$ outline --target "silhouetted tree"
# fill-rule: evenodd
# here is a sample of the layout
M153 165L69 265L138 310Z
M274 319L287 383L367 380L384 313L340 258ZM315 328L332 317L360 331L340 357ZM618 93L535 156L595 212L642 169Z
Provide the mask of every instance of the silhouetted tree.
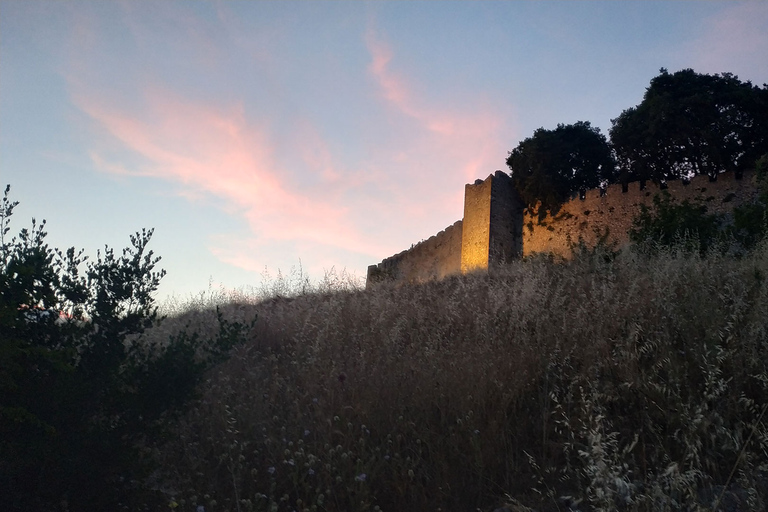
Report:
M521 197L528 207L535 207L540 200L541 204L540 214L556 209L575 192L597 187L614 180L615 176L615 166L610 147L598 128L593 128L589 122L580 121L571 125L559 124L555 130L537 129L532 136L522 141L509 155L507 162L516 187Z
M768 86L759 88L729 73L710 75L696 73L689 68L672 74L662 68L659 75L652 79L640 104L624 111L611 123L610 136L623 182L638 180L652 180L658 183L679 178L688 178L698 174L708 174L713 180L720 172L733 171L740 173L753 166L758 157L768 151Z
M201 340L198 336L180 333L160 345L146 345L140 335L158 319L153 295L166 271L154 270L159 260L148 247L153 230L143 230L130 237L131 246L118 255L107 246L92 262L72 248L63 253L46 245L45 220L9 239L9 221L17 202L10 202L8 186L0 205L0 491L3 507L10 510L60 510L65 501L64 510L108 510L137 505L129 502L142 491L142 481L150 467L140 448L160 438L163 417L179 410L191 396L205 369L219 360L243 335L249 326L227 323L219 316L220 331L215 340Z

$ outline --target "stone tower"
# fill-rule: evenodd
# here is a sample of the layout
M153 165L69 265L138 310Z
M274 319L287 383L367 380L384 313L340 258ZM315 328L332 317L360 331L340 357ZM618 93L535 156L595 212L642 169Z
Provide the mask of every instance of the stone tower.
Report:
M485 180L476 180L474 184L466 184L465 189L464 214L462 227L461 272L465 273L487 268L493 264L520 258L522 254L523 205L510 177L501 171L497 171Z

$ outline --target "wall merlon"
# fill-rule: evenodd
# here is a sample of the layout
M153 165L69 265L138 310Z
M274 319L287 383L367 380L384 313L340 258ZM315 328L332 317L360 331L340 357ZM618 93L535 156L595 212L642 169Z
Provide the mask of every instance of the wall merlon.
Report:
M707 176L696 176L688 183L678 180L668 182L664 190L652 182L627 184L625 193L623 184L611 184L604 189L587 190L582 200L577 193L554 214L541 219L523 206L511 179L507 174L499 171L465 186L464 217L435 235L368 268L368 285L383 280L418 282L442 278L448 275L487 268L494 263L506 261L539 252L553 253L565 257L570 255L570 244L582 239L588 246L596 244L599 234L609 233L608 241L621 245L628 243L628 232L642 205L651 206L655 195L667 191L678 203L686 200L706 205L708 213L728 214L735 207L755 200L758 194L754 174L746 171L740 180L732 173L719 174L714 182Z
M372 265L368 267L367 281L366 286L385 280L393 280L407 282L421 282L441 278L460 272L462 220L459 220L438 233L414 245L410 248L385 259L377 265Z
M669 181L665 190L648 181L642 190L639 182L629 183L627 192L622 192L622 184L613 184L608 186L603 196L598 189L588 190L584 199L572 199L563 204L555 216L548 216L541 220L528 212L524 215L523 242L523 255L543 252L552 253L567 257L570 253L570 242L576 242L581 238L589 247L597 243L598 233L609 233L608 241L621 245L629 243L628 233L635 217L639 214L641 205L652 206L654 196L666 191L677 201L700 202L706 206L708 213L729 214L734 207L755 200L757 196L753 173L744 173L743 178L737 180L732 173L723 173L712 183L707 176L697 176L685 185L681 180Z

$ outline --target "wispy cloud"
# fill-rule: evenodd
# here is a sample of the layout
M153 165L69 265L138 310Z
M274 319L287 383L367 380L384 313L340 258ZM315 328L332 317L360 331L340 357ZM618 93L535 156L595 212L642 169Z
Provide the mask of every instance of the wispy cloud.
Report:
M126 83L115 86L116 78L103 75L99 67L105 53L89 53L100 36L97 22L90 18L79 32L74 72L67 75L72 101L110 140L93 140L90 155L96 168L115 175L152 177L172 183L178 194L194 200L212 196L224 203L227 212L246 221L250 233L242 235L209 234L210 250L222 263L257 272L266 266L290 265L301 259L312 272L348 261L374 263L455 222L462 214L463 184L502 168L511 133L504 112L470 95L447 107L414 92L419 79L395 71L396 55L381 35L370 29L363 40L370 57L366 68L347 71L368 75L371 89L360 94L361 98L379 97L375 104L361 105L367 114L381 115L374 123L351 104L348 111L338 113L360 128L359 147L347 155L348 140L339 141L328 120L312 117L287 84L278 81L270 84L281 93L270 97L269 107L246 93L215 96L194 93L162 73L164 61L158 61L155 75L146 70L120 77ZM163 31L154 26L152 35L177 30L186 35L188 25L203 36L188 36L201 56L194 71L223 75L233 70L216 58L234 50L220 47L235 40L250 55L253 49L244 34L231 27L226 44L212 35L216 31L185 13L176 19L172 10L162 12ZM143 15L125 8L126 28L138 42L137 54L145 55L147 27L134 19ZM280 60L261 54L258 61L264 66L281 66ZM283 76L278 70L265 68L271 82Z
M430 105L426 99L415 97L407 79L393 70L393 50L373 27L369 27L366 33L366 43L371 56L369 71L376 81L383 97L396 111L418 122L428 136L427 145L434 155L446 155L453 164L443 171L458 173L465 182L486 175L502 165L512 129L508 125L510 112L503 112L499 104L495 109L474 99L463 111L459 106Z
M300 187L284 181L282 176L289 174L277 166L272 150L273 144L266 129L253 126L246 121L241 107L216 107L183 101L171 93L147 92L146 112L124 112L114 105L98 101L92 94L74 96L75 104L128 149L143 158L148 163L131 169L110 161L96 150L92 153L94 163L105 172L151 176L171 181L197 192L212 194L222 199L247 220L253 233L265 244L275 241L301 241L372 254L382 249L361 235L348 220L350 212L342 205L322 200L323 191L320 187L307 194L297 192ZM328 184L337 174L327 158L318 160L318 172Z
M756 1L726 3L722 11L702 24L700 34L683 49L683 53L692 61L697 71L710 73L733 72L744 80L751 79L759 85L768 81L768 28L768 2Z

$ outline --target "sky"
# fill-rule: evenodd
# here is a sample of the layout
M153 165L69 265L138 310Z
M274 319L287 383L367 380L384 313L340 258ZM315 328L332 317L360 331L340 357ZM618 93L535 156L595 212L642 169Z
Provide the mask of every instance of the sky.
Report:
M156 230L150 245L167 271L157 298L193 296L212 287L233 290L259 286L265 276L300 268L316 279L331 269L365 277L366 268L429 237L462 218L464 185L506 167L506 154L537 129L588 120L607 135L613 118L637 103L662 66L672 72L689 67L700 73L731 72L759 86L768 82L768 1L524 1L462 2L70 1L0 0L0 185L11 184L11 198L20 202L13 219L13 232L30 225L31 218L47 219L48 242L57 248L78 247L92 255L106 245L118 249L129 246L129 236L144 227Z

